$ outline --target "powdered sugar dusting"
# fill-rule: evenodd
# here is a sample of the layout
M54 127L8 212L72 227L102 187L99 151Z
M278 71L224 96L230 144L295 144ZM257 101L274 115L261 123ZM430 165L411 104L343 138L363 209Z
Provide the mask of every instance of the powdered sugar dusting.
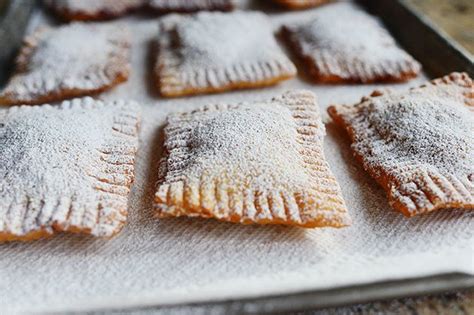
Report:
M211 170L217 174L225 174L229 177L231 187L250 187L255 190L266 191L282 185L287 188L299 189L304 188L309 179L307 172L304 168L302 157L299 153L299 144L295 141L297 137L297 126L292 117L290 110L280 105L256 103L226 110L209 111L202 115L195 113L195 120L185 123L178 119L174 124L181 123L183 129L192 129L189 139L190 150L189 154L191 160L182 172L198 179L203 172ZM232 170L230 174L226 174L227 170Z
M377 161L386 161L392 168L398 163L413 163L427 164L452 174L460 175L474 173L474 114L468 110L465 105L456 101L435 95L412 92L410 96L387 96L373 99L373 104L360 113L376 131L380 137L390 143L388 147L383 148L384 144L380 142L372 142L372 151L377 157L367 162L371 164Z
M406 57L406 53L396 48L394 39L390 36L386 30L380 27L380 22L363 11L348 3L341 3L321 8L315 12L312 20L307 24L299 27L299 33L302 38L302 47L307 53L314 49L321 49L334 51L339 51L340 54L362 59L367 61L370 57L374 60L387 59Z
M201 12L190 16L182 16L174 15L163 18L160 22L160 29L159 40L160 50L156 68L157 75L160 81L160 87L163 94L173 94L198 92L265 85L270 85L295 75L296 69L277 44L274 37L271 22L264 14L255 12L237 12L233 13L207 12Z
M378 76L381 80L385 72L394 76L404 76L399 72L419 72L420 65L410 56L396 45L395 41L391 36L381 25L379 21L351 3L343 2L326 6L316 10L306 22L286 25L290 39L303 56L311 59L318 75L323 76L337 76L343 79L348 79L366 81L371 81Z
M330 171L322 153L322 139L324 131L316 105L315 97L311 92L297 91L287 93L269 102L235 105L217 105L189 113L171 116L166 131L165 149L167 153L161 164L162 173L156 197L159 216L176 216L180 215L214 217L222 220L245 223L270 223L293 224L307 227L326 226L340 227L349 223L339 187Z
M210 13L204 12L184 20L175 26L178 37L179 44L182 48L184 66L191 68L204 65L217 68L224 67L249 59L255 61L264 61L274 58L277 47L272 35L272 29L269 21L262 13L248 13L236 12L231 15L218 13ZM260 50L258 47L264 47Z
M110 236L118 232L126 220L128 187L133 179L133 162L137 144L137 126L138 122L136 105L124 102L106 103L87 98L62 103L61 107L53 107L49 105L38 107L13 107L1 116L0 141L2 149L0 153L0 173L4 175L0 180L0 235L7 235L7 239L20 239L39 231L51 234L56 230L69 230L87 232L100 236Z
M8 103L33 103L51 99L61 99L76 94L91 93L112 85L117 80L123 81L128 75L128 64L130 39L127 27L93 24L74 23L56 28L41 29L25 40L25 44L18 58L17 73L12 78L0 95L0 101Z
M471 79L465 74L455 73L404 93L387 93L364 99L353 107L334 107L329 110L335 119L347 126L354 141L352 147L363 162L365 167L388 191L394 207L410 216L420 213L451 207L474 208L474 113L470 105L474 88Z

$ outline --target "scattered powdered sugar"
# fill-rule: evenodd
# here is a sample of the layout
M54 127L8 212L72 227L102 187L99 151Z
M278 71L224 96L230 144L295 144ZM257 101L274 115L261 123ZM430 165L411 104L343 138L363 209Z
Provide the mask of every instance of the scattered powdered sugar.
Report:
M119 25L73 23L68 25L55 28L45 28L41 29L26 39L24 47L18 58L17 74L13 76L1 95L15 103L33 103L38 99L43 99L52 94L61 99L62 92L67 95L69 91L95 91L111 85L120 76L128 75L128 64L130 40L127 28Z
M190 159L183 173L189 173L194 177L199 178L203 171L211 170L218 176L228 176L230 187L249 187L253 190L268 191L282 186L293 189L304 188L310 180L305 170L297 141L297 126L291 114L290 110L280 105L272 104L253 104L233 109L218 111L210 111L203 115L196 114L197 118L190 126L186 124L182 127L192 129L189 141L190 147Z
M155 72L158 78L160 90L163 95L172 96L213 92L225 90L271 85L283 80L293 77L296 73L296 68L277 44L274 37L270 20L264 14L255 12L237 12L233 13L209 12L202 12L191 16L175 15L168 16L160 20L159 49L159 54L155 68Z
M43 230L47 233L53 233L53 228L64 230L73 229L103 236L110 236L116 233L126 220L126 214L128 187L133 179L133 161L136 148L138 119L136 105L119 101L105 103L88 98L65 101L59 108L46 105L39 107L12 107L6 112L1 112L0 121L0 175L0 234L9 234L16 238Z
M263 13L251 12L219 13L202 12L195 15L182 19L176 24L175 29L183 66L191 68L207 66L205 67L221 68L236 64L271 60L282 54L281 49L277 46L269 19Z
M430 95L423 93L413 93L409 95L392 96L373 98L372 103L359 114L365 117L370 125L383 141L368 140L362 145L369 145L373 153L373 162L369 159L368 163L387 163L391 166L402 163L410 163L433 166L449 173L465 176L474 172L474 114L461 102L434 94Z
M369 81L378 76L382 77L387 74L394 76L403 76L402 73L418 72L421 66L409 55L403 50L398 47L394 39L381 25L380 21L353 4L348 2L342 2L318 8L303 22L290 23L284 27L288 30L291 42L295 43L300 54L311 59L320 74L336 75L342 78L365 81Z
M236 105L219 104L188 113L172 115L165 130L165 157L160 165L160 177L155 200L158 216L165 217L181 215L211 217L233 222L295 225L307 227L346 227L350 221L337 183L330 170L322 152L322 139L324 132L314 94L306 91L291 91L264 103L258 102Z
M466 73L452 73L444 77L432 81L425 85L403 93L388 92L384 94L376 91L371 97L362 99L360 103L353 106L335 106L330 108L329 113L348 130L353 142L352 147L366 169L387 191L389 200L393 207L406 215L411 216L440 209L458 208L473 209L474 202L474 113L471 107L473 86L472 81Z
M315 12L310 21L298 27L298 31L302 39L302 48L308 53L315 49L329 50L336 53L366 60L391 59L404 58L407 56L405 52L396 47L394 40L385 29L381 27L380 22L374 17L350 3L340 3L320 8Z
M111 44L114 40L109 36L113 35L113 29L109 28L101 29L100 25L81 24L77 23L46 32L40 38L35 51L32 55L27 66L27 70L36 71L49 71L54 72L59 70L65 72L74 74L85 70L84 62L94 61L99 65L105 64L110 54L114 48Z

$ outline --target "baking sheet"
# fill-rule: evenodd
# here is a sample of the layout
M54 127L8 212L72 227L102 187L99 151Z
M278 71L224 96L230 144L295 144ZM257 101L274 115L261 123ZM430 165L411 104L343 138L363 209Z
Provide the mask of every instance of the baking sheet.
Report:
M388 205L383 191L353 160L346 135L328 120L325 110L328 105L338 103L353 103L377 88L403 89L418 85L427 79L423 76L406 84L333 86L311 84L302 76L271 88L167 100L159 97L152 81L153 41L157 34L156 20L143 16L124 19L114 23L128 23L132 29L133 37L132 75L128 82L99 97L106 99L134 99L141 103L143 112L139 151L136 166L136 181L131 194L129 222L120 235L109 241L71 235L65 235L28 244L16 243L0 245L0 306L7 312L36 312L90 310L217 301L293 293L310 290L336 288L380 281L411 278L457 272L473 274L474 218L472 212L449 211L408 219L393 211ZM266 100L288 89L308 89L317 94L327 129L325 149L331 168L340 184L353 221L353 226L342 230L328 229L305 230L296 228L272 226L244 226L207 220L183 219L156 220L152 218L151 203L154 186L157 178L157 163L161 154L161 131L166 115L171 112L193 109L208 103ZM276 28L282 21L308 15L312 11L287 13L269 12ZM43 23L50 23L49 18L39 11L31 22L29 30Z

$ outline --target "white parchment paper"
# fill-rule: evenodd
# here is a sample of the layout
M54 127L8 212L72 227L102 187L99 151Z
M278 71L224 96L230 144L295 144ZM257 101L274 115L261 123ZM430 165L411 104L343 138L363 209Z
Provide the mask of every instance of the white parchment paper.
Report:
M156 19L149 17L132 17L112 23L129 23L134 37L131 80L100 97L108 99L134 99L141 103L143 112L139 151L136 166L136 180L131 194L129 222L121 233L111 241L73 235L60 235L55 238L28 243L13 243L0 245L0 312L41 312L122 308L147 305L164 305L291 293L311 289L335 288L341 286L454 272L474 273L474 212L453 210L407 219L389 207L382 189L353 160L345 133L330 122L325 111L328 105L338 103L353 103L376 88L405 89L425 81L426 77L394 86L358 85L346 86L314 85L305 80L304 75L272 88L168 100L159 97L152 81L153 40L157 35ZM320 106L327 123L325 152L332 169L340 184L354 224L346 229L304 229L273 226L246 226L199 219L177 219L159 220L152 218L151 201L157 174L157 162L161 154L161 131L166 115L174 111L190 110L208 103L265 100L286 90L305 88L317 94ZM297 19L312 13L308 11L302 13L270 13L276 29L283 19ZM43 13L38 13L31 23L30 30L39 24L51 22Z

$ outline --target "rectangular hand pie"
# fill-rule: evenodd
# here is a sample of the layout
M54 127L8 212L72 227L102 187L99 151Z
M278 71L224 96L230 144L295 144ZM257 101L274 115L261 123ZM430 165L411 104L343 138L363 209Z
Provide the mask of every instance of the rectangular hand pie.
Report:
M276 224L294 225L304 227L342 227L349 224L349 219L339 186L331 172L323 152L323 137L325 133L314 94L303 91L288 92L270 101L235 105L221 104L182 114L175 114L169 117L165 132L165 155L160 164L160 176L155 197L156 214L160 218L178 216L201 217L241 223Z
M389 93L374 92L371 97L366 97L354 106L331 106L328 110L335 122L346 129L352 141L352 148L357 158L368 172L386 191L391 205L406 216L410 216L445 208L455 208L474 209L474 84L466 73L453 73L442 78L434 80L420 87L405 92Z
M276 3L288 9L295 10L304 9L321 5L329 2L333 0L272 0Z
M134 178L134 162L138 139L138 105L121 101L111 102L101 102L88 97L64 102L57 108L49 105L12 107L4 111L0 111L0 194L0 241L21 240L25 241L45 237L61 231L91 234L97 236L109 237L120 231L126 219L129 188Z
M273 34L272 27L267 17L260 13L254 12L218 13L202 12L191 16L184 16L174 15L163 18L160 23L159 50L155 71L161 94L168 97L224 91L245 88L251 88L272 85L295 76L296 69L277 44Z
M153 9L163 13L172 12L193 12L201 10L212 11L230 11L234 9L235 5L235 0L149 0L149 6Z
M80 22L54 28L42 28L26 38L17 60L16 72L0 94L0 104L39 104L47 102L52 102L69 98L101 92L127 80L129 75L130 37L128 28L120 25L81 23Z
M308 68L309 73L316 82L326 83L359 82L363 83L393 81L404 81L417 76L420 70L420 64L398 46L393 38L380 24L376 18L366 13L351 3L339 3L329 5L315 11L309 20L292 24L285 25L282 29L283 36L297 55L301 58Z
M94 20L102 20L116 18L142 6L145 2L145 0L46 0L45 2L58 16L67 21L76 20L81 20L85 21Z

